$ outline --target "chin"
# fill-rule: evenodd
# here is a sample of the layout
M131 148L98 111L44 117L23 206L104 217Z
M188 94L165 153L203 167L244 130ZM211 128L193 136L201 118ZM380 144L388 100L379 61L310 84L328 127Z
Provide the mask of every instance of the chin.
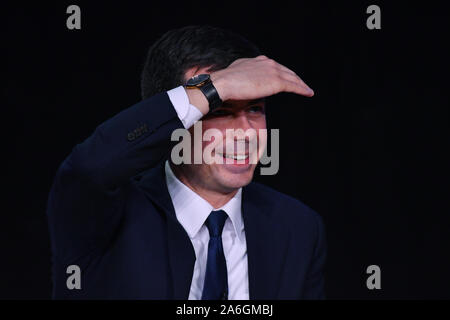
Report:
M227 170L227 168L220 168L217 173L218 173L217 180L222 186L222 187L228 191L232 191L238 189L247 185L252 181L255 166L251 166L246 170L242 170L239 172Z

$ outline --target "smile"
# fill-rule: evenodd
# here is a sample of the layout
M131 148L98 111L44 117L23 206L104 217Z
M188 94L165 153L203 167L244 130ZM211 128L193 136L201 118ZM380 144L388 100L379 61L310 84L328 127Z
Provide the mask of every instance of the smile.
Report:
M222 157L237 160L244 160L248 159L249 155L250 154L223 154L219 153Z

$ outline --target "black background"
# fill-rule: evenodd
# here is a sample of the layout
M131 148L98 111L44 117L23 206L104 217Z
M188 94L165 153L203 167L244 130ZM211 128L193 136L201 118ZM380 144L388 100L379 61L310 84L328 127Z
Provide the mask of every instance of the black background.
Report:
M320 213L326 222L328 242L327 297L334 299L410 299L450 298L449 213L448 197L449 91L447 52L449 11L440 4L430 1L414 4L407 2L356 1L352 3L309 1L271 2L270 6L258 1L236 3L224 1L219 6L213 1L165 2L145 1L112 3L55 1L44 4L40 2L32 4L2 4L2 51L6 51L2 91L3 161L4 206L2 210L0 243L0 299L48 299L51 293L49 239L45 214L47 197L56 168L70 152L73 146L88 137L101 122L140 100L139 77L148 47L167 30L190 24L209 24L232 29L256 43L266 55L296 71L316 91L312 99L285 93L270 98L268 102L269 127L280 129L280 170L276 176L257 176L257 180L298 198ZM81 6L81 30L68 30L66 9L71 3ZM381 30L368 30L366 9L372 3L381 7ZM366 268L372 264L381 266L381 290L368 290Z

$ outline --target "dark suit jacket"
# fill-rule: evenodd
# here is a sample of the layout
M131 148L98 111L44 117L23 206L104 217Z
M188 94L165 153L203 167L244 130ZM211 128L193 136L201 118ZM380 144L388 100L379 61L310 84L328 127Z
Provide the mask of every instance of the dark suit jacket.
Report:
M195 260L194 250L187 234L177 220L164 177L163 162L170 149L170 136L173 130L183 127L166 93L160 93L127 109L100 125L90 137L76 146L58 169L48 200L48 215L53 257L53 297L59 299L188 299ZM249 291L250 299L315 299L324 297L324 284L323 269L325 257L325 245L323 224L319 215L297 200L255 182L243 188L243 215L248 254ZM71 264L81 267L81 289L69 290L66 285L67 269Z

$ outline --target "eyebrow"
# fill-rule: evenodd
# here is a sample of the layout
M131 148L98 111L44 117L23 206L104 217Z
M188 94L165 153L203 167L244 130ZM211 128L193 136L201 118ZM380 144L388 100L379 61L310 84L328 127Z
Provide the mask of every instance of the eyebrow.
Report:
M251 100L247 103L250 105L262 103L265 103L265 98L259 98L257 99Z
M265 104L266 99L264 98L260 98L256 99L250 100L246 103L245 108L248 107L258 104ZM228 101L224 101L222 106L221 109L224 108L231 108Z

